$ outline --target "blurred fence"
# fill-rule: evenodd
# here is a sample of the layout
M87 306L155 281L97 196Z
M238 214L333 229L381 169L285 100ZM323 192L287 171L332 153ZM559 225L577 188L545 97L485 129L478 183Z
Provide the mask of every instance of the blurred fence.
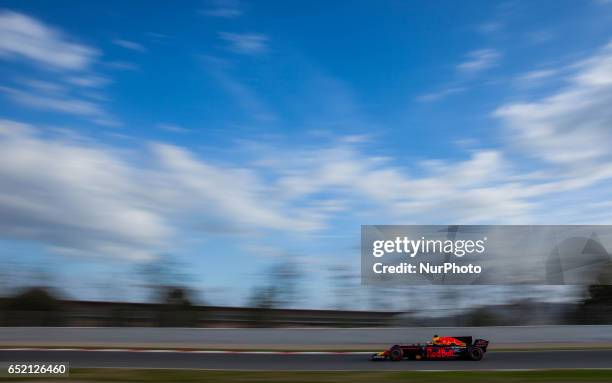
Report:
M520 301L507 304L481 306L461 311L444 311L433 314L419 315L413 311L373 311L296 309L253 307L234 307L194 305L183 299L162 301L162 303L138 303L62 300L56 298L43 289L34 288L9 298L0 298L0 326L132 327L345 327L424 326L497 326L526 325L597 324L612 324L612 294L609 288L593 287L589 298L580 303L551 303L532 301Z
M391 324L393 320L399 313L389 312L326 310L273 309L261 308L206 306L176 307L162 304L82 301L59 301L51 310L42 310L6 309L0 310L0 323L4 326L48 326L97 327L251 327L264 326L268 327L307 326L352 327L383 326Z

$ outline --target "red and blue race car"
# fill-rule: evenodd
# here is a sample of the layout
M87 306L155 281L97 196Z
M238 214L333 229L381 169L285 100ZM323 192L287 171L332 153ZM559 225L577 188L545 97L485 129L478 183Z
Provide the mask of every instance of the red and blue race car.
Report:
M447 337L439 337L436 335L430 343L420 344L422 343L399 345L393 345L389 349L372 355L370 360L385 360L398 361L406 359L413 360L469 360L478 361L482 359L487 350L489 341L482 339L473 340L471 336Z

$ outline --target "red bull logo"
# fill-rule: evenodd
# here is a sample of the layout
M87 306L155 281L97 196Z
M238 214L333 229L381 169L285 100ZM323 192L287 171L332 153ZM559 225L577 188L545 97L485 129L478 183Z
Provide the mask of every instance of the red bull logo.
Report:
M430 347L426 348L426 355L428 359L433 359L450 358L455 356L455 352L453 349L445 348Z

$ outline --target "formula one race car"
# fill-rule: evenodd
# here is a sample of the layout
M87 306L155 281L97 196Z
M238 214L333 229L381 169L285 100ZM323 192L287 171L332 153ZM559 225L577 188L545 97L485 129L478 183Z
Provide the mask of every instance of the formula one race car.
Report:
M372 355L370 359L375 361L382 360L400 361L404 359L417 360L456 360L460 359L478 361L482 359L487 350L489 341L481 339L477 339L473 342L471 336L455 337L439 337L436 335L431 343L419 344L394 345L387 350Z

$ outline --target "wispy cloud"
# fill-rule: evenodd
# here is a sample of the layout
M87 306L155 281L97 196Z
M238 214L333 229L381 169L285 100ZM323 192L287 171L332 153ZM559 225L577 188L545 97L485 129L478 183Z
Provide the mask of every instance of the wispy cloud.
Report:
M65 78L65 81L70 84L81 87L90 88L98 88L106 85L111 81L107 77L91 74L75 76L69 76Z
M69 114L84 117L88 117L94 122L100 125L115 126L119 124L95 102L76 98L54 92L50 93L42 93L39 91L26 91L9 87L0 86L0 92L3 93L14 102L27 107L40 110L44 110Z
M162 123L157 125L157 128L164 131L174 133L179 133L183 134L184 133L188 133L192 132L192 130L176 124Z
M612 157L607 143L612 142L612 135L609 128L612 124L612 112L609 106L612 101L612 44L608 44L588 59L572 65L574 72L563 79L563 86L547 95L531 101L507 103L498 108L494 115L504 123L505 138L511 146L529 158L532 164L537 164L552 179L548 182L538 183L524 189L524 193L539 196L555 193L555 200L564 208L545 211L550 223L557 217L564 219L571 217L572 223L609 223L612 218L609 211L586 207L599 197L602 201L612 192L609 186L612 179Z
M0 14L0 60L19 60L34 64L26 78L6 79L0 86L0 93L16 104L33 109L51 111L86 118L99 125L112 126L120 125L118 120L105 110L100 101L103 97L89 98L83 90L101 92L101 88L110 82L110 79L95 72L94 67L101 52L94 48L73 42L72 38L65 33L40 21L24 14L4 10Z
M123 39L115 39L111 42L116 45L123 48L130 50L139 52L143 53L146 52L146 48L142 45L138 43L131 41Z
M59 31L47 26L35 19L23 14L10 11L1 11L0 16L0 57L21 58L34 62L45 68L68 70L82 70L87 69L99 54L97 50L88 46L70 41L67 37Z
M110 148L67 137L41 137L33 126L5 120L0 122L0 205L0 237L38 241L63 254L121 258L135 260L147 260L162 252L171 242L175 218L196 215L202 220L261 230L271 229L292 232L314 231L321 223L321 217L314 208L306 209L274 198L279 192L259 172L242 166L217 165L204 161L187 149L167 144L155 144L139 153L148 160L143 163L131 161L130 156Z
M26 77L18 79L18 80L22 85L32 90L43 93L52 94L62 94L66 92L66 86L60 83L34 78L30 78ZM0 90L11 89L6 87L0 87Z
M417 101L426 102L432 102L439 101L449 96L467 91L465 87L450 87L436 92L433 92L421 95L417 97Z
M484 186L499 173L499 156L494 153L482 153L467 161L449 167L447 172L429 178L409 179L401 169L388 166L359 152L350 144L342 143L322 149L301 149L297 152L276 148L277 160L264 167L249 167L244 164L224 165L208 163L191 151L177 146L158 143L139 154L148 161L134 162L126 155L106 147L68 138L41 137L33 127L9 121L0 121L0 176L5 182L0 183L0 236L38 241L63 254L122 258L132 260L148 260L170 245L176 246L173 234L190 228L176 222L176 218L198 216L200 220L219 222L235 227L295 233L307 233L322 229L333 215L342 211L346 202L363 206L364 201L373 202L393 218L415 216L435 209L440 203L451 210L439 209L452 217L465 213L465 203L470 201L471 217L480 216L491 203L499 214L520 214L520 204L504 204L513 194L503 193L495 194L471 188ZM476 200L482 205L482 213L476 213Z
M139 65L130 62L122 61L109 61L102 63L108 68L117 70L128 71L135 71L139 69Z
M236 53L248 55L258 55L266 52L268 48L267 43L269 39L266 35L251 33L240 33L220 32L219 35L221 39L225 40L229 44L228 48L232 51Z
M520 74L515 77L515 81L518 86L527 88L532 87L540 86L548 83L560 76L562 74L563 70L559 68L548 68L544 69L540 69L529 71L525 73Z
M239 17L243 14L243 10L240 1L236 0L213 0L208 7L201 11L204 15L213 17L228 18L234 18Z
M498 21L490 21L481 24L477 26L477 30L481 33L486 35L498 32L503 29L504 25L502 22Z
M479 49L471 52L467 54L466 60L457 65L457 68L460 72L468 74L475 74L492 67L496 65L501 57L501 53L494 49Z
M503 120L517 143L532 155L550 162L574 167L610 159L608 143L612 141L612 135L609 128L612 124L612 110L609 106L612 101L612 42L591 58L576 65L579 69L570 79L570 84L556 93L536 101L503 105L497 110L495 115ZM590 169L589 174L594 174Z
M536 70L525 73L519 76L518 79L525 82L535 81L545 79L552 77L558 74L560 72L556 69L539 69L541 70Z
M32 127L9 121L0 121L0 177L3 181L0 185L0 235L4 238L10 238L37 241L62 254L119 258L133 260L151 259L170 233L170 229L159 214L149 208L141 197L146 197L137 180L141 177L110 150L66 140L40 138Z
M255 120L265 122L275 121L277 117L261 96L248 85L233 76L227 61L211 56L202 56L201 58L208 73L215 79L222 89L235 99L237 105L250 115L248 116Z
M433 102L442 100L452 95L468 91L470 87L470 81L474 80L477 74L497 65L502 55L500 52L494 49L481 49L469 52L466 56L466 59L455 66L456 70L455 79L440 89L423 94L416 97L416 101L421 102Z
M175 233L193 229L186 226L190 217L240 228L242 233L266 230L302 235L319 232L341 215L358 214L357 220L434 223L443 222L472 223L592 223L609 221L611 214L571 201L578 194L603 186L602 195L610 195L602 181L612 180L611 157L608 146L612 139L609 127L612 123L612 45L608 45L585 61L578 63L566 87L534 101L502 104L493 115L504 124L504 147L472 149L462 158L446 160L431 156L420 162L409 162L372 155L365 147L370 141L326 137L324 144L314 146L261 144L264 148L250 151L242 143L231 149L242 155L229 157L226 164L213 163L193 150L181 146L157 143L129 154L86 142L38 135L34 128L8 121L0 122L0 180L0 234L4 237L39 241L65 254L107 255L132 259L148 259L166 246L176 245ZM517 146L528 159L529 172L516 152ZM569 202L559 209L554 205L564 198ZM82 113L91 113L87 106Z

